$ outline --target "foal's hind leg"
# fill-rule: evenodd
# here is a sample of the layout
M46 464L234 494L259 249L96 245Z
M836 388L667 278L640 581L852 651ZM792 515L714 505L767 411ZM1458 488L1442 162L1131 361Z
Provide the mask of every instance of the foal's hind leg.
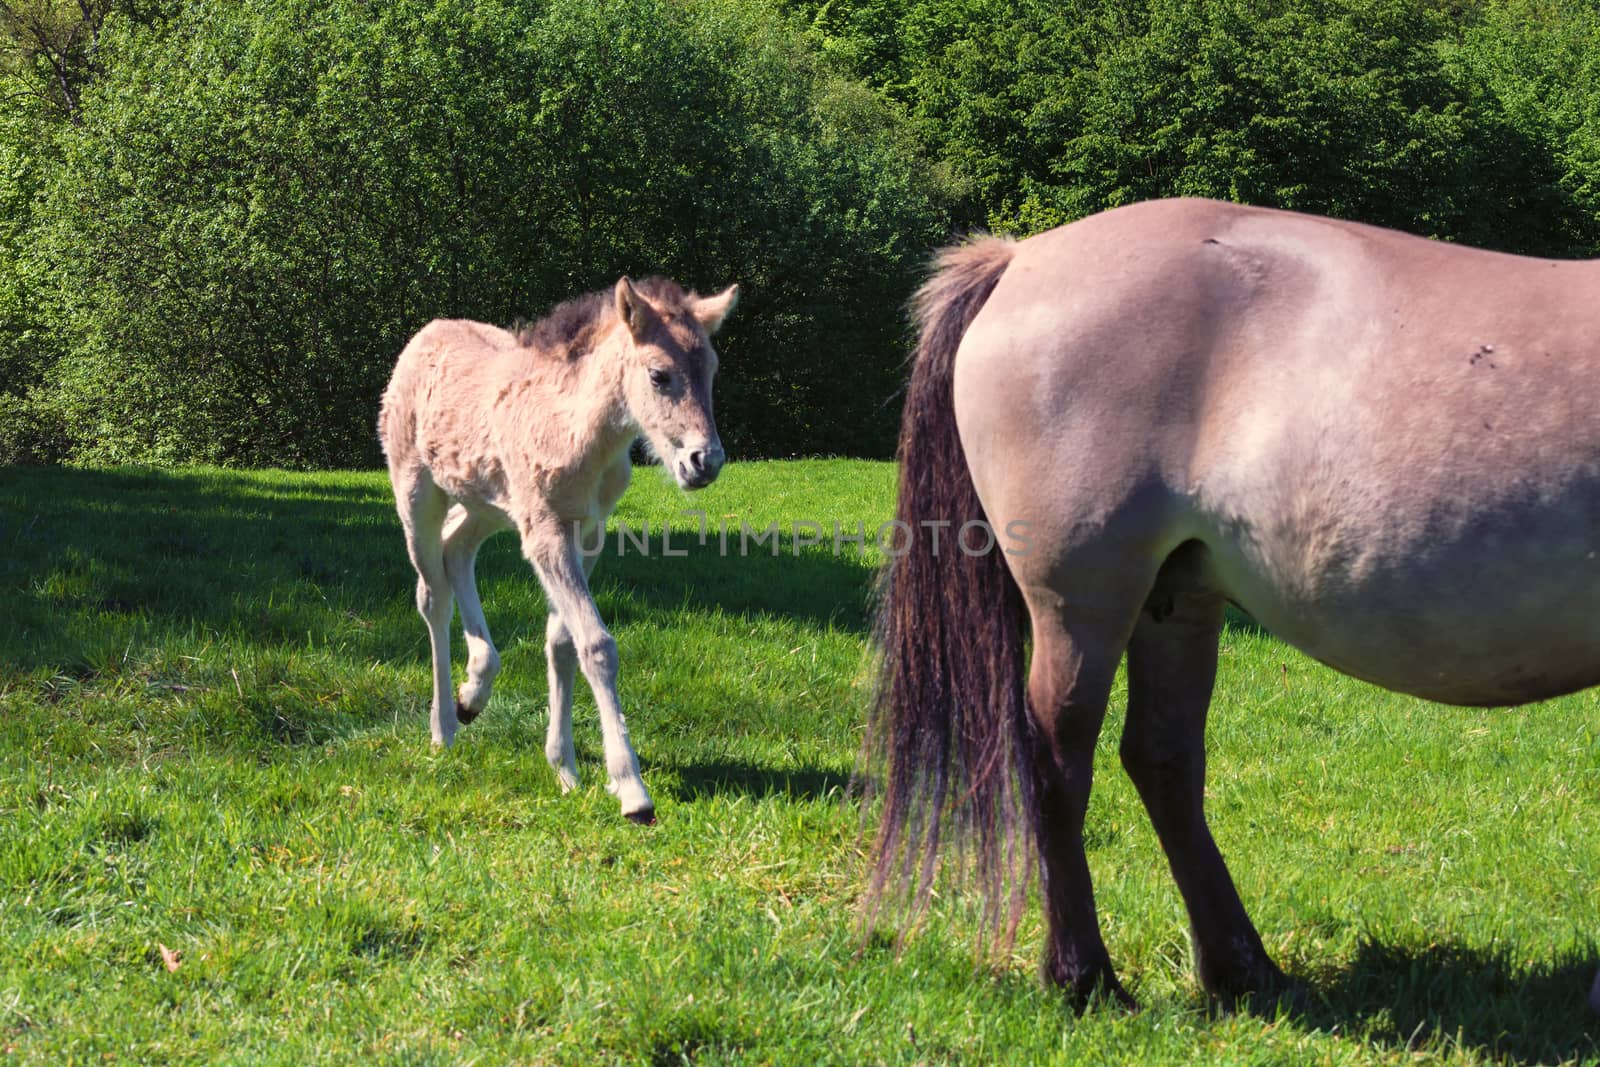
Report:
M1274 995L1291 985L1269 957L1241 902L1221 854L1207 826L1203 810L1205 769L1204 730L1215 675L1224 598L1204 582L1202 548L1193 542L1170 556L1135 628L1128 652L1129 703L1120 756L1148 811L1189 912L1197 969L1203 986L1214 995L1232 999L1247 994Z
M494 518L474 513L459 505L448 514L445 526L443 553L446 571L459 608L468 649L467 676L458 693L457 718L462 725L472 722L486 707L494 680L500 668L500 658L492 641L475 583L475 560L481 544L504 525Z
M433 693L430 716L431 737L436 745L447 746L452 743L458 723L451 682L450 625L453 613L453 600L444 560L442 530L449 498L439 489L425 469L415 468L408 471L391 471L399 514L406 537L408 553L418 574L416 604L428 628L432 655Z

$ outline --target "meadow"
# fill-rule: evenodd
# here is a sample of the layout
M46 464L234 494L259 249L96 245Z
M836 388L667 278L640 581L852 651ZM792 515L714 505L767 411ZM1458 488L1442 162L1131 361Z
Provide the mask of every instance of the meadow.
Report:
M888 928L864 937L857 920L870 815L849 788L862 739L874 553L833 543L832 523L873 528L892 514L893 465L861 461L733 463L715 486L691 498L641 469L617 517L654 537L649 555L613 541L594 578L598 604L620 642L622 698L660 821L647 829L623 821L604 789L592 700L580 682L575 720L582 788L563 798L544 759L543 600L511 537L492 540L479 560L480 589L505 665L488 711L442 753L429 747L427 642L386 481L381 474L0 468L0 1059L6 1062L387 1063L1600 1063L1600 1025L1582 1007L1600 949L1600 691L1519 709L1451 709L1389 694L1332 673L1237 617L1227 630L1210 729L1209 814L1270 953L1315 994L1267 1015L1216 1011L1194 981L1182 907L1147 819L1116 759L1120 691L1101 740L1087 841L1108 945L1141 1013L1101 1008L1077 1019L1035 978L1041 922L1035 909L1008 955L976 965L972 902L948 886L901 950ZM733 527L728 554L697 540L693 507ZM782 543L738 549L740 524L784 527ZM802 519L823 526L823 543L797 548L788 531Z

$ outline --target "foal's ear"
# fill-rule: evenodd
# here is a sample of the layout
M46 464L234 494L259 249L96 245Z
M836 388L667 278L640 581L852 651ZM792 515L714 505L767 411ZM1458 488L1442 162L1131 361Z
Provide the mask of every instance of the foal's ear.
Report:
M642 340L648 324L646 304L627 276L623 276L618 282L615 289L615 304L618 315L628 327L630 333L635 340Z
M739 286L734 284L715 296L694 299L691 308L692 313L702 326L708 335L716 333L727 316L736 306L739 294Z

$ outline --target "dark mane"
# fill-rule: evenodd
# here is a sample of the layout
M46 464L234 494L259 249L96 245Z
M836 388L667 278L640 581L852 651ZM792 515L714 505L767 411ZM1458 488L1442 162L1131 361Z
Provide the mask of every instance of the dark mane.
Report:
M572 360L580 357L591 348L594 337L616 315L612 288L608 287L565 300L554 307L543 317L531 323L524 319L516 319L509 328L520 344L547 354ZM633 283L636 290L657 306L671 313L683 307L690 296L677 283L665 277L651 276Z
M515 320L510 328L520 344L554 356L575 359L590 348L590 342L599 329L615 315L611 292L608 288L567 299L558 304L543 317L533 322L522 319Z

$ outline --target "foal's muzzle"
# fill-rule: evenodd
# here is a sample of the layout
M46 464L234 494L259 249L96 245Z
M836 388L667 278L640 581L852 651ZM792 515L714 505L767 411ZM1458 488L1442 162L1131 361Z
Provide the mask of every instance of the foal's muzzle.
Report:
M699 489L711 484L717 477L725 461L725 452L719 443L712 443L699 448L681 450L674 464L674 474L681 487L688 489Z

